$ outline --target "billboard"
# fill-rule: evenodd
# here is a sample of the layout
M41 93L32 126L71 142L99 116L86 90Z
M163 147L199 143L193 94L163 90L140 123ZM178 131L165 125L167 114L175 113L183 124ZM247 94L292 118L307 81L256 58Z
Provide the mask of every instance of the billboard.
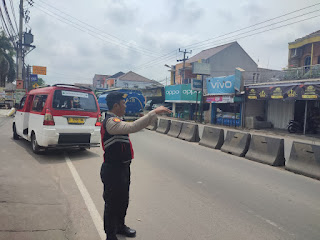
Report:
M298 85L288 84L281 85L266 86L252 87L246 87L246 95L247 99L252 100L264 100L270 99L293 100L316 100L320 99L320 85L316 84L302 84Z
M207 87L207 94L210 95L220 95L235 94L235 87L240 85L240 83L236 84L236 82L239 81L239 78L237 78L237 81L236 80L235 75L229 75L231 76L221 77L208 78L206 79Z
M197 91L191 89L191 84L182 84L180 85L174 85L166 86L165 89L165 102L169 102L188 103L196 103L196 101L200 102L202 92L198 92L198 95L197 93ZM197 94L198 96L198 100L197 98Z
M38 66L32 66L33 74L46 75L46 67Z

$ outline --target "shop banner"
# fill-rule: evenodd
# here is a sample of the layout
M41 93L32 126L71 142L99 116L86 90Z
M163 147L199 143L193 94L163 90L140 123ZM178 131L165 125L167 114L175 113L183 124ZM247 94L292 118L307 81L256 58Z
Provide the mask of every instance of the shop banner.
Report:
M230 94L234 94L235 92L235 87L236 85L239 90L240 86L240 82L236 84L236 79L235 75L229 75L231 76L221 77L208 78L206 79L207 87L207 94L210 95L215 95ZM237 76L237 82L241 80L238 77Z
M219 96L207 96L205 101L208 103L234 103L234 97L229 95L221 95Z
M198 102L200 101L202 92L199 91L198 94L198 101L197 98L197 91L192 90L191 88L191 84L184 84L180 85L174 85L166 86L165 89L165 102L177 102L184 103L182 102L189 103L195 103L197 100Z
M295 100L315 100L320 99L320 85L304 84L299 85L288 85L268 86L264 87L254 88L246 87L246 95L247 99L252 100L263 100L272 99Z

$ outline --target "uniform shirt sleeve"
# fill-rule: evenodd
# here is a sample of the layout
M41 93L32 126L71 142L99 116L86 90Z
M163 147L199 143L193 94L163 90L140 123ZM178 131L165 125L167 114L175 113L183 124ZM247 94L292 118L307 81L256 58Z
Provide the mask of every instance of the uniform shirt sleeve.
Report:
M144 116L133 122L118 121L114 121L114 118L109 118L106 123L106 129L109 134L114 135L128 134L137 132L141 130L149 125L158 118L154 110Z

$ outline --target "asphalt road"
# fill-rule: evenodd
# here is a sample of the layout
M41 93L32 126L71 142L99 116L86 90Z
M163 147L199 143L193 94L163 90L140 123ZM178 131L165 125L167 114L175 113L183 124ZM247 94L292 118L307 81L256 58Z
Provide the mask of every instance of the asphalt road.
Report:
M127 224L137 230L137 239L160 240L164 239L191 240L217 239L221 240L234 239L300 239L320 239L320 181L312 179L286 171L282 168L277 168L230 155L192 143L187 142L154 132L145 130L130 135L135 151L135 158L132 165L132 178L130 202L127 218ZM102 158L102 149L96 148L86 151L52 151L44 155L34 155L31 151L30 144L23 140L16 142L11 139L10 119L0 129L6 132L0 136L0 142L10 139L3 147L16 144L1 153L4 158L10 149L15 149L15 156L28 156L28 161L46 173L48 178L54 182L65 199L67 211L65 231L66 239L103 239L102 222L103 210L102 187L99 174Z

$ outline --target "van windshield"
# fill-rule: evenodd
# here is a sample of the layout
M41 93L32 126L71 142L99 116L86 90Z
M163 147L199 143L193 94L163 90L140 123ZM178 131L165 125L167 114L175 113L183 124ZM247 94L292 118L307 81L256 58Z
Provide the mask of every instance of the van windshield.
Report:
M96 112L97 111L97 107L95 99L93 95L89 93L85 92L72 91L66 90L56 90L54 94L53 101L53 107L54 109L63 110L67 110Z

